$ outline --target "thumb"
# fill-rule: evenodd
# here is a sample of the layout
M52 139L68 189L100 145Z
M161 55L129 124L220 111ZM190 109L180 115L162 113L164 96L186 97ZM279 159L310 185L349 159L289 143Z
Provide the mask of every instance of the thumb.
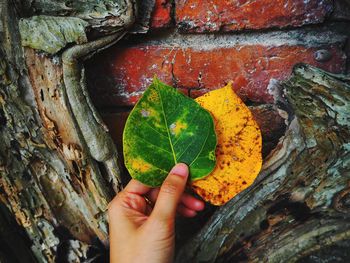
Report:
M152 216L162 220L169 220L175 218L177 206L180 200L185 188L189 172L186 164L180 163L174 166L167 177L164 181L160 189L159 193L154 209L153 208Z

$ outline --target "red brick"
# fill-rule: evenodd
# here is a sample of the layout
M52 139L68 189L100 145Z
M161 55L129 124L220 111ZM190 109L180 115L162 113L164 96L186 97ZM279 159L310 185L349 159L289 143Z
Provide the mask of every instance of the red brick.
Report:
M158 78L167 83L172 84L171 67L172 69L171 61L165 61L166 53L172 54L168 49L159 49L154 47L130 48L120 48L116 47L108 52L98 56L86 66L89 73L87 75L91 97L97 106L103 106L134 105L142 94L142 93L152 81L153 78L156 74Z
M87 65L89 89L94 102L98 106L104 106L133 105L142 94L143 90L150 84L155 75L164 82L181 89L189 89L192 97L200 95L209 90L223 87L228 81L233 81L236 92L244 100L250 100L256 102L271 102L273 98L267 93L267 88L271 79L283 80L289 77L294 65L299 62L305 62L335 73L343 72L345 68L345 57L340 43L324 47L308 47L300 45L267 46L259 45L238 45L230 47L224 47L205 50L200 50L189 47L185 48L160 46L140 46L124 48L116 47L103 54L98 56L91 62L91 66ZM320 49L327 49L331 55L328 61L320 62L315 60L315 52Z
M172 23L172 15L171 17L172 11L172 5L171 0L156 0L154 9L151 20L151 28L156 29L169 27Z
M246 29L258 29L271 28L296 27L308 24L322 23L325 18L333 10L333 5L332 1L313 0L304 1L306 0L255 0L251 1L241 0L237 1L217 0L176 0L176 22L179 29L185 32L203 32L232 31Z

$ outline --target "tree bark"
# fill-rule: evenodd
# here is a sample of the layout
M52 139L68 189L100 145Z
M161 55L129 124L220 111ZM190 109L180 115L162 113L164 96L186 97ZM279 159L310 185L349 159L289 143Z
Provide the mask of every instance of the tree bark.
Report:
M118 154L105 126L91 102L85 86L84 60L121 39L128 32L147 32L150 9L136 17L138 6L134 0L120 1L0 0L0 240L0 262L79 262L106 261L108 242L106 211L108 202L121 189ZM332 256L344 259L348 254L346 247L350 245L350 224L349 119L347 115L350 111L349 78L332 75L308 66L302 65L295 68L293 77L281 86L286 93L276 97L276 104L289 114L287 132L276 148L265 161L264 169L252 187L237 196L228 204L217 211L206 226L178 252L177 262L288 261L308 260Z
M98 257L105 253L108 242L106 211L108 202L121 187L117 152L105 126L91 103L85 88L84 69L82 61L119 40L135 20L135 5L134 1L90 1L73 1L69 7L65 1L18 1L2 0L0 4L1 32L0 52L1 56L0 72L1 132L1 156L0 199L5 206L1 211L13 216L19 227L14 238L7 238L6 227L15 224L11 220L7 223L5 216L0 216L0 222L3 227L0 240L7 246L1 246L0 255L5 254L19 262L55 262L77 262ZM23 242L17 242L25 232L27 239ZM21 248L21 254L26 258L18 257L16 248Z
M177 262L302 262L335 262L348 262L350 258L348 250L350 246L350 93L350 77L330 74L307 65L299 65L294 68L293 76L276 89L276 102L289 116L289 124L285 135L272 153L265 160L263 169L254 184L217 211L203 229L181 249L177 257Z

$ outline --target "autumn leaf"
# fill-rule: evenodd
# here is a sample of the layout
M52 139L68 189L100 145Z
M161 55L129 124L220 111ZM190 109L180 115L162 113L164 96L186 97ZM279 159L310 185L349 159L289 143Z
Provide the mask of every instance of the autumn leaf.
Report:
M204 109L192 99L187 97L179 92L175 89L162 83L155 78L153 82L147 89L130 114L127 120L123 135L123 143L125 164L131 176L136 179L145 184L153 187L160 186L172 167L177 163L182 162L189 165L191 180L199 179L208 175L215 167L215 159L216 137L213 119L209 112Z
M217 163L212 173L205 178L192 182L192 187L197 194L207 201L215 205L223 205L244 189L251 185L261 169L262 163L261 149L262 145L262 139L260 130L250 111L237 95L234 92L230 83L223 88L212 91L196 99L199 104L210 112L214 118L215 126L218 142L216 152Z

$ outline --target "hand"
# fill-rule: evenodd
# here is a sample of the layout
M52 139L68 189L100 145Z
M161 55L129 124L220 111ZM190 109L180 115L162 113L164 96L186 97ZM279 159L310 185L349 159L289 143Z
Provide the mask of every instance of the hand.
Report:
M170 172L160 188L152 189L135 180L131 180L124 190L117 195L109 205L108 214L109 218L110 248L110 263L132 263L136 262L157 263L169 263L173 261L174 252L175 232L174 228L176 212L186 217L194 217L196 213L204 208L204 203L188 194L184 193L185 188L188 176L188 167L184 164L177 164ZM154 209L150 206L145 197L155 204Z

